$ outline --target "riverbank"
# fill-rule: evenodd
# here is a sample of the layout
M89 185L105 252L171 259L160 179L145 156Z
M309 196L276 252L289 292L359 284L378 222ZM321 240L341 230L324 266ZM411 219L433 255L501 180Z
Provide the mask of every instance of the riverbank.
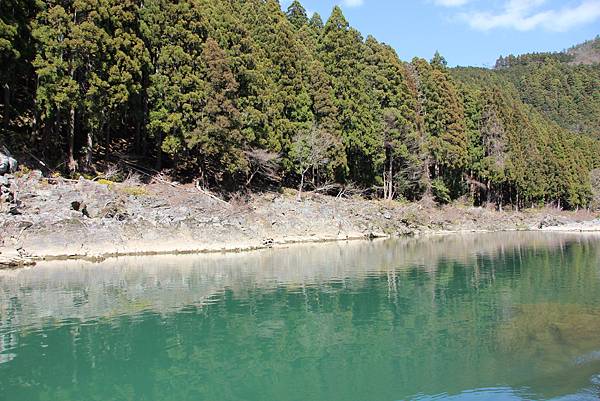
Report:
M600 231L600 222L596 214L585 211L565 212L554 209L534 209L517 212L453 205L439 207L430 203L408 203L367 200L358 197L340 198L311 193L304 194L300 200L294 190L238 197L226 202L191 185L181 185L161 180L141 184L135 177L120 183L103 180L44 178L38 171L11 177L11 187L15 195L12 204L0 206L0 266L17 266L41 260L80 258L98 260L113 256L242 251L298 243L441 234L456 232L526 230L579 231Z

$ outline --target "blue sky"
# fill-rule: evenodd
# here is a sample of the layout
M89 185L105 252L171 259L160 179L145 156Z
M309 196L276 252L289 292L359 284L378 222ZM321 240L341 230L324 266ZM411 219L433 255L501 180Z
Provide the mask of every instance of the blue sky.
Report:
M351 25L361 31L365 37L369 34L394 47L403 60L409 60L416 56L430 59L436 50L446 57L450 65L492 66L499 55L518 54L536 51L558 51L600 35L600 0L336 0L300 0L309 12L319 12L325 21L336 3L340 5ZM281 0L282 8L286 9L292 0Z

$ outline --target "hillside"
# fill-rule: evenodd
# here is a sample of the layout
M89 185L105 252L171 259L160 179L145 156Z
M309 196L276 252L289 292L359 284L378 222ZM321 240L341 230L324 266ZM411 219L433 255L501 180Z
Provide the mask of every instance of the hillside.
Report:
M503 58L496 70L449 69L443 56L403 62L389 46L352 28L338 6L325 21L317 14L310 16L297 0L284 11L277 0L187 0L180 2L157 0L138 2L108 0L101 5L91 0L57 2L18 0L0 6L0 84L3 88L0 144L48 175L60 173L72 176L102 177L117 164L122 169L166 174L181 182L194 182L198 187L219 192L223 196L291 187L332 194L359 193L368 198L415 201L432 198L442 205L460 199L467 204L525 207L548 204L573 209L592 206L594 194L589 174L600 165L600 143L592 137L600 131L599 67L573 61L590 59L594 43L575 48L568 53Z
M515 56L502 57L498 60L494 71L516 87L523 102L531 105L547 117L564 128L580 133L584 133L600 137L600 76L600 38L596 38L562 52L554 53L538 53Z
M594 39L587 41L579 45L573 47L566 52L568 54L573 57L571 64L576 65L591 65L600 63L600 35Z

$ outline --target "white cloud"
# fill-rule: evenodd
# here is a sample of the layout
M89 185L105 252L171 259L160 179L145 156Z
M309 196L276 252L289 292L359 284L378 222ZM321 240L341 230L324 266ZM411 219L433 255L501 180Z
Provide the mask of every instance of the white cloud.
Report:
M457 7L462 6L466 4L472 0L434 0L434 3L445 7Z
M343 4L348 7L358 7L364 4L364 0L343 0Z
M552 31L566 31L577 26L587 24L600 19L600 0L584 0L575 5L555 9L543 8L547 0L508 0L501 11L497 13L476 11L461 14L461 18L466 21L474 29L486 31L498 28L506 28L527 31L540 28ZM441 0L445 2L454 0Z

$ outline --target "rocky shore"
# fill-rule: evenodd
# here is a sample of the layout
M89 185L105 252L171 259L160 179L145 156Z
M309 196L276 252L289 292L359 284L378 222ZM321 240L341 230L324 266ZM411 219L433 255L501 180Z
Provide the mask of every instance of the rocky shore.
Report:
M294 243L332 241L404 236L417 236L474 231L540 230L565 231L600 231L600 222L596 214L585 211L565 212L554 209L534 209L517 212L453 205L441 207L426 202L416 203L387 202L358 198L339 198L311 193L304 194L301 200L294 190L233 198L228 203L192 185L181 185L160 179L145 184L133 177L121 183L100 179L69 180L58 177L43 177L39 171L0 175L3 197L0 203L0 267L11 267L34 263L39 260L72 258L98 260L113 256L239 251L264 248Z

